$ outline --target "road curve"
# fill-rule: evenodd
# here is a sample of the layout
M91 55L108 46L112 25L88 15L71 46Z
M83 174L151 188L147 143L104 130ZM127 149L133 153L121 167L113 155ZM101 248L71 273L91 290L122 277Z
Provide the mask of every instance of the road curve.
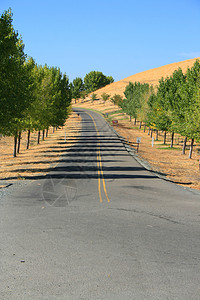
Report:
M45 176L37 177L22 188L17 190L0 200L0 218L1 222L0 233L1 268L0 283L0 299L118 299L161 299L200 300L200 194L193 190L189 190L159 178L152 172L146 170L128 153L119 139L101 116L94 112L76 108L75 111L80 114L82 125L79 140L69 149L64 141L60 141L63 148L61 162Z

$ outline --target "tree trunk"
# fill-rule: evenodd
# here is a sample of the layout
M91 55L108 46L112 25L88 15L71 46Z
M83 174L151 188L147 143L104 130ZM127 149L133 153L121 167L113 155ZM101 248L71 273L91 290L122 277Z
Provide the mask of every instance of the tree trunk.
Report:
M16 157L17 153L17 137L18 137L17 133L14 137L14 146L13 157Z
M141 120L140 122L139 129L141 129L142 124Z
M185 137L182 150L182 154L185 155L186 146L187 142L187 137Z
M166 130L164 133L164 138L163 143L165 146L166 142Z
M134 125L136 125L137 121L136 122L136 117L134 120Z
M18 142L17 149L17 153L19 153L20 149L21 135L21 130L18 135Z
M40 131L38 131L38 133L37 144L40 144Z
M46 130L46 139L48 136L48 127Z
M146 124L144 124L144 133L146 129Z
M156 141L158 141L158 130L156 130Z
M148 129L148 135L150 135L150 126Z
M170 149L171 148L173 148L174 140L174 132L172 132L171 141Z
M129 121L130 119L130 123L132 119L131 115Z
M153 129L151 129L151 133L150 137L152 138L153 134Z
M29 149L30 141L30 130L28 130L27 141L26 149L28 150Z
M192 138L190 147L189 158L190 160L192 158L192 154L194 142L194 138Z
M44 141L45 134L45 130L43 130L42 133L42 140Z
M55 130L55 129L53 126L53 134Z

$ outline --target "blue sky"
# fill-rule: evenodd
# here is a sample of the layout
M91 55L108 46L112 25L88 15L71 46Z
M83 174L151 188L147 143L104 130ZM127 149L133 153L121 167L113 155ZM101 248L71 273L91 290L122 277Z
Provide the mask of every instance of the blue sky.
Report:
M1 14L11 6L13 14L13 26L21 35L25 45L25 52L34 58L38 64L60 67L61 71L66 73L71 82L75 77L83 77L89 72L95 70L114 77L115 81L119 80L139 72L176 62L200 56L200 40L199 36L200 24L200 0L142 0L138 1L132 0L40 0L0 0L0 10Z

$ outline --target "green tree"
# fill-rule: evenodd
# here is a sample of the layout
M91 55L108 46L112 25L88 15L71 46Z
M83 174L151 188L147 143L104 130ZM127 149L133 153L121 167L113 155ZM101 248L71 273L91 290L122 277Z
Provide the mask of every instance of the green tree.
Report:
M29 121L27 129L28 129L28 140L29 140L31 131L36 130L38 131L38 144L40 141L40 131L43 130L43 139L44 137L44 132L46 129L47 133L50 126L56 127L63 126L66 119L69 113L69 108L71 101L71 94L69 88L68 79L66 76L66 74L62 75L59 68L51 67L50 69L46 64L44 67L35 65L32 74L34 78L34 91L32 101L29 109L27 114L27 118ZM26 146L29 146L29 141L28 141Z
M149 91L148 90L141 94L140 101L140 107L137 111L137 118L142 121L145 122L145 126L146 128L147 117L148 119L149 108L148 101L150 97L154 92L155 94L153 86L150 86Z
M18 150L19 152L21 132L28 129L28 136L27 149L29 146L30 132L37 129L40 134L40 130L48 129L49 125L54 127L63 126L70 110L71 96L68 79L66 74L62 75L59 68L54 67L50 68L46 66L37 66L32 58L27 59L24 50L24 45L21 39L15 31L12 24L12 14L10 9L4 12L0 18L0 133L9 136L14 136L14 156L16 156L17 148L17 138L18 140ZM38 141L40 136L38 133Z
M103 98L104 104L110 97L110 95L104 92L105 93L101 94L102 100Z
M53 112L53 121L52 126L58 127L63 126L69 113L69 109L71 102L71 97L69 87L69 81L67 76L62 74L59 68L54 67L53 70L53 98L52 108Z
M30 138L30 134L34 129L34 120L32 116L34 110L35 96L36 84L34 74L35 64L35 60L34 62L33 58L29 57L27 61L25 63L25 67L27 76L26 80L27 88L27 96L30 101L28 106L25 111L24 123L24 127L23 129L28 131L27 140L27 144L26 148L28 149L29 148ZM19 139L18 144L19 146L20 140L20 139ZM19 151L19 147L18 145L18 149Z
M87 95L87 93L84 89L82 92L81 90L80 96L82 100L82 103L84 101Z
M148 112L146 121L147 125L159 130L165 131L169 131L170 130L171 120L166 113L165 108L164 110L163 100L157 92L157 94L153 93L152 93L149 98L148 101L149 110Z
M186 127L185 131L188 138L191 139L191 143L190 147L189 158L193 157L192 156L193 148L194 144L194 140L196 140L198 143L200 140L200 87L199 87L196 92L193 96L192 105L190 105L185 115L185 123Z
M114 78L111 76L106 76L107 78L108 83L106 84L110 84L114 82Z
M111 98L112 103L115 105L117 105L121 107L122 106L123 98L122 96L118 94L114 94Z
M183 149L184 154L184 149L187 138L188 137L192 139L194 138L194 128L192 129L193 125L190 124L190 119L193 120L192 114L195 101L196 101L194 96L198 88L200 80L200 65L197 60L194 65L191 69L188 69L185 76L180 68L173 73L172 76L160 80L158 88L156 94L151 95L148 101L149 107L148 122L156 128L161 130L168 131L172 133L171 147L173 146L173 141L174 131L180 134L186 136Z
M124 90L125 99L123 100L122 107L123 111L127 113L130 117L131 120L131 117L137 118L137 114L138 112L141 108L142 96L143 94L148 92L150 88L148 84L142 84L139 82L134 82L136 83L129 82L129 85L127 85L125 91Z
M96 100L97 96L97 94L93 93L91 96L92 102L94 102Z
M171 147L173 147L174 136L174 132L172 129L172 112L170 102L173 100L169 97L170 91L170 80L168 77L165 79L161 78L157 91L157 93L152 93L149 98L148 103L149 107L149 111L147 115L147 119L146 121L147 125L148 125L158 130L161 130L165 132L164 135L164 145L166 142L166 132L172 132Z
M76 100L81 97L81 93L84 89L84 84L82 78L78 77L74 79L72 84L70 86L72 94L72 98L75 99L75 104L76 102Z
M46 64L44 67L39 67L36 71L36 76L38 79L37 92L36 111L37 115L35 119L38 121L38 126L37 130L42 130L46 129L50 126L56 127L63 126L65 121L68 114L68 109L71 102L71 92L70 94L68 79L64 73L63 77L59 68L53 67L49 68Z
M102 72L96 71L91 71L90 73L86 74L86 76L84 78L84 84L85 88L88 93L92 92L109 84L115 80L110 76L106 77Z
M182 103L181 112L181 118L178 130L179 133L186 136L184 145L183 150L183 154L185 153L184 149L186 142L187 138L191 139L191 143L189 157L190 159L192 156L193 147L194 143L194 140L199 141L199 135L200 137L199 128L199 111L200 77L200 63L197 59L192 68L188 69L186 75L186 82L181 88L179 92Z
M27 69L25 66L26 56L24 52L24 45L21 39L15 31L12 24L12 14L10 9L2 14L0 18L0 90L0 132L4 135L14 136L14 156L16 156L16 152L17 138L19 134L24 128L24 121L26 113L26 110L30 104L29 93L27 93L29 86L27 78Z

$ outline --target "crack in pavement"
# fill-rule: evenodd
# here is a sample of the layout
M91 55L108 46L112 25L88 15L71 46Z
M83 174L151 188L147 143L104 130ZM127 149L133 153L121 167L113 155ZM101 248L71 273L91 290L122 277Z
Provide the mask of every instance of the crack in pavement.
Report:
M132 212L144 214L159 218L159 219L163 219L167 221L172 223L177 224L185 225L185 224L174 220L166 216L162 215L158 215L150 212L142 211L134 209L130 209L118 208L112 208L110 207L107 209L118 210L129 212Z

